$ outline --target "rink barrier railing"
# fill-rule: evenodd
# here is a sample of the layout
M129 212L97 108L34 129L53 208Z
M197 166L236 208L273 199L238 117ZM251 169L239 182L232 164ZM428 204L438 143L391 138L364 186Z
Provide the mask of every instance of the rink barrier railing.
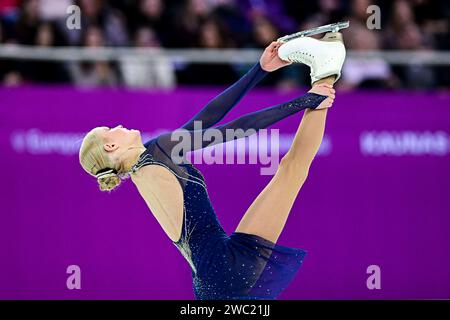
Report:
M42 47L18 45L0 45L0 58L4 59L25 60L60 61L120 61L123 59L134 59L138 63L158 61L164 56L174 63L215 63L238 64L253 63L258 60L262 52L260 49L172 49L150 48L108 47L91 48L79 47ZM450 65L450 51L355 51L350 50L346 53L348 58L363 59L381 59L392 65Z

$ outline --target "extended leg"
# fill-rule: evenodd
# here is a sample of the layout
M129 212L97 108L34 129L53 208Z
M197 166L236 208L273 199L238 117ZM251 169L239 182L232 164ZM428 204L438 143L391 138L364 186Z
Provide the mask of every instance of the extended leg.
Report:
M290 149L287 154L283 157L276 173L269 183L254 201L245 214L237 227L236 232L255 234L273 242L277 241L284 227L291 209L299 191L307 178L310 166L321 144L324 132L326 119L327 109L315 110L308 109L305 112ZM330 77L317 82L333 83L335 77Z

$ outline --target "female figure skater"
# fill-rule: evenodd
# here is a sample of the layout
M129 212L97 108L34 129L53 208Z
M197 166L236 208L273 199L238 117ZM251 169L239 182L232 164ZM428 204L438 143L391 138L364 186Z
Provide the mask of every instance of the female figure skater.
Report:
M275 299L289 284L302 264L305 251L276 244L295 199L307 176L311 164L321 143L324 131L327 108L332 105L335 95L332 85L339 77L345 54L340 33L330 33L320 40L304 37L283 43L274 41L264 51L258 63L233 85L212 100L192 119L181 128L171 133L166 133L142 144L139 130L131 130L118 126L114 128L98 127L90 131L84 139L80 151L80 162L85 171L96 177L102 191L111 190L120 184L122 178L130 176L147 205L170 239L188 261L192 270L194 295L198 299ZM293 62L302 62L310 65L313 87L308 93L291 101L248 114L216 128L223 132L227 129L241 129L242 137L251 129L265 128L289 116L306 109L289 151L282 159L276 174L248 209L234 232L228 237L219 222L210 201L203 176L194 166L186 161L180 163L172 160L172 155L185 156L174 151L178 141L171 138L181 129L194 135L194 121L200 121L205 131L212 127L224 117L250 89L268 73ZM188 151L213 145L215 143L202 141L201 145L192 144Z

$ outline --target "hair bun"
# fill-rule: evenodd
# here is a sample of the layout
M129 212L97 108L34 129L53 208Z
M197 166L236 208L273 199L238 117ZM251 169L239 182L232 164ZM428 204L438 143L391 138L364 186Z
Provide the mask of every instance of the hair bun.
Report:
M119 186L121 182L120 178L116 173L112 172L113 173L104 174L97 178L98 183L101 191L110 191Z

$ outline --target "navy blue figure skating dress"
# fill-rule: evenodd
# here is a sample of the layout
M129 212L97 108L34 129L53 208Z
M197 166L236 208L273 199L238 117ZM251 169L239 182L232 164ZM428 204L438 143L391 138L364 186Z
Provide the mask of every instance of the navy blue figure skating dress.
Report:
M159 165L165 167L176 176L183 190L184 202L183 225L180 239L174 243L190 265L192 272L194 294L197 299L215 300L242 299L275 299L290 283L299 269L306 254L305 250L278 245L257 235L235 232L228 236L218 220L207 193L204 177L194 166L186 161L182 163L173 160L173 150L178 141L172 141L170 132L145 143L146 150L132 169L134 171L145 165ZM200 121L204 130L213 127L245 94L253 86L267 74L258 63L237 82L211 101L190 121L178 130L194 135L194 121ZM228 129L241 129L242 137L246 136L248 129L262 129L284 118L307 108L315 109L327 97L309 93L296 99L246 115L224 125L215 128L224 132ZM214 142L205 142L200 146L192 144L189 151L213 145Z

